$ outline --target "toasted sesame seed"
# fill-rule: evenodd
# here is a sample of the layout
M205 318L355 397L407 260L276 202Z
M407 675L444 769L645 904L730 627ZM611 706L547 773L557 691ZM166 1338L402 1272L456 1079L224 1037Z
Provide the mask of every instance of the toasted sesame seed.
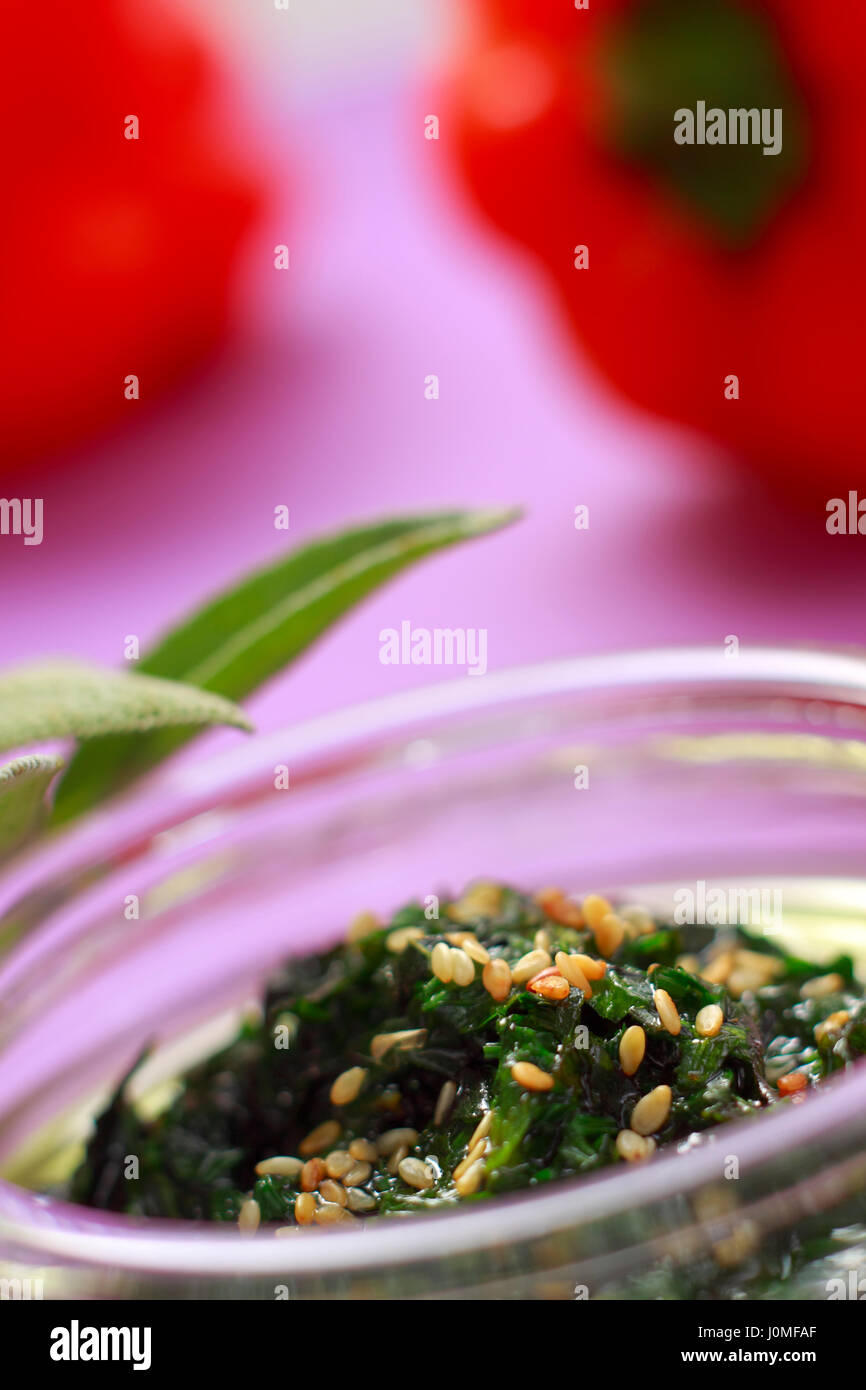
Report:
M366 1069L359 1066L354 1066L341 1073L334 1081L330 1090L330 1099L332 1104L339 1106L347 1105L355 1100L360 1092L367 1074Z
M840 974L834 972L809 979L801 986L800 995L802 999L817 999L826 997L844 989L844 979Z
M778 1078L777 1087L780 1095L786 1096L794 1094L806 1088L808 1084L808 1079L805 1073L795 1071Z
M347 942L354 943L360 941L379 929L382 925L380 919L370 911L363 911L353 918L347 930L346 936Z
M616 1148L620 1157L629 1162L642 1161L650 1157L656 1148L655 1141L650 1137L639 1134L632 1129L619 1131L616 1138Z
M346 1206L346 1192L342 1184L331 1179L326 1179L320 1183L319 1191L324 1201L336 1203L342 1206Z
M551 966L553 962L548 952L544 950L533 950L521 957L511 969L512 982L517 985L526 983L541 971Z
M622 1069L627 1076L633 1076L638 1069L645 1055L646 1037L644 1029L638 1025L632 1025L626 1029L620 1041L619 1054Z
M302 1140L299 1146L299 1153L305 1157L318 1153L333 1146L341 1134L341 1125L335 1120L328 1120L317 1126Z
M434 946L431 956L431 971L442 983L448 983L452 980L453 965L450 947L444 942L439 942Z
M700 1037L713 1038L719 1033L724 1021L724 1015L720 1005L711 1004L703 1007L698 1012L695 1019L695 1028Z
M318 1188L321 1181L327 1177L327 1170L325 1164L320 1158L316 1157L306 1162L301 1171L301 1189L306 1192L313 1192Z
M379 1155L388 1156L401 1146L412 1147L417 1143L418 1133L413 1127L392 1128L382 1133L377 1140L377 1151Z
M350 1218L350 1213L337 1203L325 1202L318 1205L313 1214L313 1220L316 1224L323 1225L333 1224Z
M416 926L410 926L393 930L387 936L385 942L388 951L395 954L401 954L414 941L422 939L425 934L424 930Z
M535 1092L541 1092L551 1090L554 1084L554 1077L531 1062L516 1062L511 1067L511 1075L515 1082L525 1090Z
M571 953L568 958L576 963L590 982L602 979L606 974L608 966L606 961L594 958L586 954L580 953Z
M542 909L549 918L561 925L573 928L581 928L584 924L584 916L578 904L569 899L562 890L554 887L544 889L535 895L535 901Z
M344 1187L349 1188L360 1186L364 1184L369 1178L372 1172L372 1167L370 1162L361 1160L355 1163L353 1167L343 1174L342 1179Z
M268 1176L296 1177L301 1171L304 1165L301 1159L288 1156L275 1156L264 1160L257 1164L255 1170L256 1174L261 1177Z
M472 936L464 935L462 942L458 943L466 954L475 962L484 966L490 959L490 952L484 947Z
M452 1081L446 1081L440 1090L433 1116L433 1124L439 1126L443 1123L450 1110L457 1093L456 1084Z
M317 1203L316 1198L311 1192L303 1192L296 1199L294 1205L294 1213L295 1221L300 1225L307 1225L312 1222Z
M475 976L475 964L463 949L459 947L450 947L451 958L452 980L458 987L465 987L473 983Z
M400 1164L409 1154L409 1147L402 1143L390 1156L387 1163L387 1171L392 1175L396 1175L399 1169Z
M550 972L544 972L527 983L527 989L550 1001L561 1001L569 997L571 987L565 977L554 970Z
M469 1150L481 1139L485 1138L489 1133L492 1125L493 1111L487 1111L482 1117L472 1134L468 1143Z
M370 1054L373 1061L378 1062L392 1049L403 1051L422 1046L427 1039L427 1029L409 1029L378 1034L373 1037L370 1044Z
M511 971L507 962L500 958L493 958L485 965L482 972L482 983L485 989L492 996L496 1002L503 1002L510 992L512 983Z
M352 1188L347 1191L347 1206L350 1211L357 1212L368 1212L376 1209L378 1204L376 1197L360 1188Z
M652 1135L662 1129L669 1116L672 1100L672 1091L668 1085L659 1085L640 1099L633 1109L629 1126L637 1133L643 1136Z
M587 999L592 998L592 990L585 972L582 967L579 957L561 951L556 954L555 963L559 972L569 984L581 990Z
M653 993L653 1000L661 1022L666 1031L673 1036L678 1036L682 1028L682 1022L675 1004L669 993L663 989L656 989Z
M815 1026L813 1030L813 1035L817 1043L828 1037L837 1038L851 1017L847 1010L841 1010L830 1014L827 1018Z
M455 1167L453 1175L455 1182L475 1162L485 1154L487 1147L487 1138L482 1138L470 1145L467 1153L463 1160Z
M449 905L446 910L450 919L462 922L470 922L482 917L493 917L499 911L502 899L502 888L497 884L485 881L480 881L469 887L459 900Z
M252 1198L248 1198L241 1202L237 1222L239 1231L244 1235L252 1235L258 1230L261 1219L261 1211L257 1201Z
M653 974L656 970L660 968L660 962L651 962L647 967L647 975Z
M582 905L582 914L587 926L595 933L605 917L613 912L613 908L608 900L598 895L592 894L583 899Z
M594 932L596 944L600 954L606 957L612 956L620 947L625 936L625 925L617 914L611 912L606 914Z
M414 1188L421 1190L427 1189L434 1184L436 1175L432 1167L418 1158L406 1157L399 1163L398 1172L403 1181Z
M357 1161L362 1161L373 1163L377 1160L378 1152L376 1145L369 1140L360 1138L350 1142L348 1151L352 1158Z
M727 950L716 955L700 972L702 978L709 983L718 984L726 984L734 965L734 952Z
M481 1184L485 1171L485 1165L483 1160L479 1159L456 1180L456 1188L459 1196L467 1196L477 1191Z
M675 963L677 967L691 974L698 974L700 969L700 963L698 957L693 954L684 954L677 957Z
M338 1149L331 1152L324 1161L328 1177L336 1179L342 1178L344 1173L348 1172L356 1162L348 1151Z

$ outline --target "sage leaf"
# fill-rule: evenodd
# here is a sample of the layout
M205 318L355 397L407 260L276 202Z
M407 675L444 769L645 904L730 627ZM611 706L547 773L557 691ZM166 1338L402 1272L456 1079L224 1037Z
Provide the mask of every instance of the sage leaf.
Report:
M18 748L30 743L69 738L88 740L122 732L143 733L172 726L196 726L226 724L248 729L250 724L241 710L224 698L178 682L145 675L117 672L74 662L54 662L13 668L0 674L0 749Z
M452 544L492 532L517 518L516 510L450 511L385 520L312 541L271 565L252 573L208 603L158 642L139 664L140 672L183 681L234 700L242 699L301 654L340 617L366 596L417 560ZM101 740L76 753L60 784L55 803L55 820L66 820L125 787L180 747L192 735L172 730L154 732L139 738L121 737Z
M63 760L55 755L32 754L21 757L0 766L0 858L4 857L19 846L40 825L46 811L45 798L49 785L63 765Z

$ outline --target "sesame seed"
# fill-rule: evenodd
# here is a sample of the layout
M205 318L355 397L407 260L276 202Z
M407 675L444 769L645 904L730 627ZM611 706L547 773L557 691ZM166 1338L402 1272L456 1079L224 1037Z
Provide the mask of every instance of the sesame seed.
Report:
M578 904L567 898L563 890L554 887L544 889L535 895L535 902L540 906L547 916L560 925L575 928L581 928L584 924L584 916Z
M409 1147L404 1144L398 1147L390 1156L387 1163L387 1171L392 1175L396 1175L399 1169L399 1165L409 1154Z
M666 1031L673 1036L678 1036L682 1028L682 1023L676 1005L668 992L663 989L655 989L653 995L653 1000L661 1022Z
M342 1206L346 1205L347 1198L345 1188L338 1182L330 1179L326 1179L320 1184L319 1191L324 1201L334 1203Z
M837 1038L851 1017L847 1010L841 1010L830 1014L825 1020L815 1026L813 1030L813 1035L816 1041L820 1042L825 1038Z
M346 938L349 943L355 943L367 937L381 928L382 924L379 918L370 911L364 911L353 917L346 934Z
M348 1151L352 1158L357 1161L363 1161L371 1163L375 1162L378 1156L378 1151L375 1144L366 1139L359 1138L352 1141L349 1145Z
M320 1225L330 1225L350 1218L350 1213L337 1203L324 1202L317 1206L313 1214L313 1221Z
M590 982L602 979L607 974L607 962L582 953L571 953L568 958L576 963Z
M283 1226L275 1229L274 1234L275 1238L286 1238L291 1235L294 1235L297 1228L296 1226Z
M311 1192L304 1192L297 1197L294 1204L294 1217L298 1225L307 1225L311 1223L316 1209L316 1198Z
M587 926L595 933L605 917L613 912L612 907L608 900L598 895L592 894L583 899L582 906L582 914Z
M443 1123L450 1110L457 1093L456 1084L452 1081L446 1081L440 1090L433 1116L433 1124L439 1126Z
M805 1073L796 1071L780 1077L777 1083L777 1087L779 1094L785 1096L792 1095L806 1088L808 1084L808 1079Z
M355 1100L359 1094L367 1074L366 1069L359 1066L354 1066L341 1073L332 1084L330 1091L330 1099L332 1104L339 1106L348 1104Z
M543 927L537 930L534 935L533 942L534 948L549 952L552 944L552 934L547 928Z
M713 984L725 984L734 966L734 953L730 951L724 951L714 957L701 971L701 977L706 981Z
M353 1167L343 1174L342 1179L344 1187L349 1188L360 1186L364 1184L369 1178L372 1172L372 1167L370 1162L361 1160L355 1163Z
M542 970L551 966L552 961L548 952L544 950L533 950L521 957L511 969L512 983L517 984L525 984Z
M541 1092L551 1090L555 1082L552 1076L531 1062L517 1062L511 1066L511 1075L515 1082L525 1090L533 1092Z
M659 1085L640 1099L633 1109L629 1125L638 1135L646 1136L656 1133L663 1127L669 1116L672 1100L671 1088L666 1085Z
M237 1222L239 1231L244 1235L252 1235L258 1230L261 1219L261 1212L257 1201L252 1198L248 1198L241 1202Z
M493 1112L489 1111L484 1114L473 1132L468 1144L469 1150L481 1139L486 1137L490 1132L493 1116Z
M377 1140L377 1151L379 1155L388 1156L401 1146L412 1147L417 1143L418 1133L415 1129L407 1127L391 1129L382 1133Z
M455 1181L461 1177L486 1151L487 1145L487 1138L482 1138L470 1145L467 1153L463 1160L458 1164L454 1170L453 1177Z
M625 1030L621 1039L619 1047L619 1055L622 1069L627 1076L634 1075L644 1058L646 1043L646 1036L643 1028L638 1025L632 1025Z
M288 1156L275 1156L262 1161L256 1165L255 1172L260 1177L269 1176L296 1177L301 1171L304 1165L301 1159Z
M616 1138L616 1148L620 1157L629 1162L642 1161L650 1157L656 1148L655 1141L650 1137L639 1134L632 1129L619 1131Z
M510 992L512 983L512 977L510 968L506 961L500 958L493 958L485 965L482 972L482 983L486 991L493 997L496 1002L503 1002Z
M485 1173L484 1160L478 1160L456 1180L456 1188L459 1195L464 1196L470 1195L478 1190Z
M347 1206L350 1211L357 1212L369 1212L376 1209L378 1204L375 1196L358 1188L353 1188L347 1191Z
M816 999L823 998L838 992L844 988L844 980L840 974L834 972L807 980L801 987L800 992L801 999Z
M378 1062L392 1049L403 1051L422 1046L427 1039L427 1029L409 1029L374 1035L371 1041L370 1048L370 1054L373 1061Z
M611 912L606 914L594 932L596 946L602 956L609 957L618 950L625 936L625 925L617 914Z
M403 1181L414 1188L421 1190L427 1189L434 1184L436 1175L434 1171L428 1164L417 1158L411 1157L406 1157L399 1163L398 1172Z
M450 947L452 980L458 987L465 987L473 983L475 978L475 964L463 949L459 947Z
M449 905L446 910L450 919L462 922L471 922L480 917L493 917L499 911L502 899L502 890L500 885L485 881L481 881L469 887L459 900Z
M549 972L544 972L527 983L527 988L531 991L546 999L553 1001L560 1001L568 998L570 991L570 986L567 979L555 971Z
M301 1171L301 1187L304 1192L313 1192L318 1188L321 1181L327 1177L327 1170L325 1164L320 1158L316 1157L306 1162Z
M317 1126L302 1140L299 1146L299 1151L302 1156L307 1157L332 1147L336 1142L341 1132L341 1125L336 1120L328 1120Z
M626 923L630 936L637 936L649 933L656 929L656 924L652 916L644 906L633 904L625 904L618 909L619 915Z
M699 1036L707 1038L715 1037L719 1032L723 1024L724 1016L721 1007L715 1004L710 1004L700 1009L695 1018L695 1028Z
M385 944L389 952L400 955L414 941L422 939L426 933L419 927L411 926L394 930L387 935Z
M431 956L431 971L442 983L449 983L452 978L453 966L450 947L444 942L439 942L434 946Z
M345 1150L333 1150L324 1161L328 1177L339 1179L354 1166L355 1161L350 1153Z
M587 999L592 998L592 990L585 972L578 957L561 951L556 954L555 963L558 970L568 983L581 990Z
M486 948L484 947L472 936L464 935L463 939L459 944L467 955L475 962L484 965L490 960L490 955Z

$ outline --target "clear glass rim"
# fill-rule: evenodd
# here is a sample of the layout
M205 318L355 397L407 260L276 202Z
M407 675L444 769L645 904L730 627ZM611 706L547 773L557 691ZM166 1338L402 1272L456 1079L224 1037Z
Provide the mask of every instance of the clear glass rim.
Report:
M717 647L669 648L558 660L490 674L483 680L450 681L340 710L278 732L254 737L243 746L194 765L171 768L153 778L142 796L130 796L116 811L96 813L17 865L0 889L0 911L44 878L84 861L94 850L147 832L158 820L177 823L270 766L277 750L281 761L333 755L376 737L404 739L408 731L451 716L497 710L544 697L663 691L672 698L703 688L716 692L763 693L866 707L866 657L849 650L768 647L744 648L734 660ZM248 1277L278 1275L297 1278L334 1272L356 1274L390 1265L412 1266L520 1242L532 1242L615 1212L688 1194L718 1176L718 1154L708 1144L684 1153L661 1154L647 1166L634 1166L415 1220L360 1222L358 1228L299 1233L292 1241L244 1240L236 1231L200 1224L135 1219L51 1200L49 1216L45 1198L3 1181L5 1214L0 1213L0 1233L8 1245L42 1257L138 1273ZM866 1109L866 1067L858 1067L829 1081L805 1103L725 1127L745 1170L782 1151L813 1142Z

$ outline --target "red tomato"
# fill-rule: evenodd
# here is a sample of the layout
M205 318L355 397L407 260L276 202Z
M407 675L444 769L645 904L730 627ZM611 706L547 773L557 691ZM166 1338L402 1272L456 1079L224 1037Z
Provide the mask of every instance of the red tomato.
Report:
M147 405L213 346L226 323L231 266L259 201L253 180L229 151L217 103L221 92L214 67L190 30L157 0L89 0L79 5L20 5L7 15L0 100L0 121L7 132L6 205L0 229L3 342L2 355L3 407L0 428L0 464L6 472L21 461L70 443ZM125 399L125 380L139 377L140 400ZM139 118L139 139L125 138L129 115Z
M462 160L469 186L488 217L544 261L583 347L597 367L629 398L658 415L693 426L730 446L762 474L791 492L829 493L866 480L861 417L861 338L866 309L862 251L866 233L866 89L860 69L866 30L864 7L841 0L671 0L594 0L582 11L569 0L482 0L456 94ZM681 147L674 142L674 113L704 97L708 107L782 110L782 156L764 156L763 147ZM575 269L575 246L588 247L588 269Z

